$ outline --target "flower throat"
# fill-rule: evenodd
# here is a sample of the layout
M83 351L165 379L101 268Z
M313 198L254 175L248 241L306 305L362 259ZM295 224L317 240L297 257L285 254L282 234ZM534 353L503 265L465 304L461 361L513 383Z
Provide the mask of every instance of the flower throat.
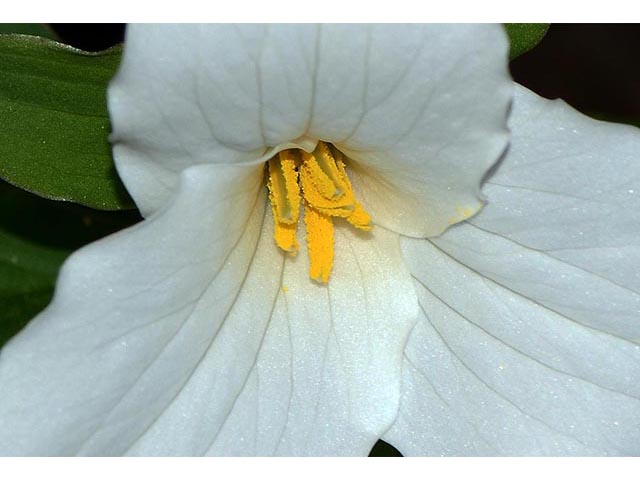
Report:
M304 199L304 221L306 228L306 238L310 264L309 276L318 282L327 283L333 266L334 250L334 232L333 217L342 217L358 229L366 231L371 230L370 217L355 197L352 187L346 173L343 154L333 147L320 141L312 154L296 149L284 150L275 157L268 161L269 176L267 185L274 218L275 228L274 238L278 247L292 255L296 254L299 248L296 236L297 226L300 214L300 204Z

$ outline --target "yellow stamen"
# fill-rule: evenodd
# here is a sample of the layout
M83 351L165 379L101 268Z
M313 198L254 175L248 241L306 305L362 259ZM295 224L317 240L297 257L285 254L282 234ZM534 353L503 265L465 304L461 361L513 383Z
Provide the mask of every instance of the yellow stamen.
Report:
M315 151L311 154L294 150L285 150L269 161L269 176L268 185L275 225L275 240L278 246L288 252L295 254L298 249L296 230L300 209L301 196L305 201L305 220L310 267L310 277L319 282L327 283L332 269L334 253L334 229L332 217L341 217L357 228L366 231L371 230L370 217L355 197L351 183L348 178L342 153L323 142L319 142Z
M278 247L287 252L293 256L297 254L299 247L296 236L297 223L292 225L278 222L276 220L275 225L274 238Z
M326 176L333 184L333 191L330 198L335 200L342 197L346 193L350 193L349 182L346 176L344 169L340 170L335 157L332 152L326 144L321 141L312 155L315 162Z
M269 178L268 185L270 202L272 206L275 228L274 238L280 248L294 255L296 254L299 247L296 237L296 232L300 208L300 188L298 182L298 174L296 170L296 151L288 150L280 153L277 158L273 158L268 162L269 172Z
M349 207L353 202L353 193L340 177L341 175L334 161L330 173L331 177L325 173L325 170L320 165L315 154L309 154L303 151L302 156L302 163L300 167L300 181L305 199L306 200L319 208L325 208L332 209ZM322 159L322 163L328 163L327 159Z
M355 201L353 213L348 217L347 216L347 221L357 228L365 231L369 231L373 228L370 224L371 219L368 213L364 209L362 205L357 201Z
M309 255L310 267L309 275L313 279L323 283L327 283L333 266L334 250L334 227L331 217L320 212L307 204L305 211L305 221L307 236L307 246Z

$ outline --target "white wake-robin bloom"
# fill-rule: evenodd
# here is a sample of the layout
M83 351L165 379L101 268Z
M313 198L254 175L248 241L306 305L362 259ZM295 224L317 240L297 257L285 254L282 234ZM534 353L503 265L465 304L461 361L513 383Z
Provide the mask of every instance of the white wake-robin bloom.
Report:
M78 251L62 267L53 303L3 349L0 359L0 454L88 455L365 455L381 436L411 455L608 455L640 453L640 136L637 129L595 122L559 102L549 102L511 83L507 70L507 42L500 26L130 26L122 65L108 92L117 170L147 220Z

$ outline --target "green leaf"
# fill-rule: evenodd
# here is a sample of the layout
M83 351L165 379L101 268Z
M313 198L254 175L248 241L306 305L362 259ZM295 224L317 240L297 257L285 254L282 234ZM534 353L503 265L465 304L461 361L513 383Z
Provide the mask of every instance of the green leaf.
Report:
M0 347L13 335L19 331L30 319L47 305L52 295L58 270L64 259L73 251L90 242L133 224L140 219L136 211L114 212L98 211L70 203L52 202L36 196L0 181Z
M56 33L51 28L45 24L33 23L0 23L0 34L21 34L30 35L48 38L54 40L58 40Z
M510 61L517 57L530 50L540 42L547 32L550 24L542 23L506 23L505 28L510 41Z
M106 89L120 62L121 46L97 54L89 53L42 38L22 35L0 35L0 128L3 133L0 145L0 177L19 187L47 198L75 202L95 208L107 210L133 208L133 203L119 179L113 163L108 137L110 126L106 103Z

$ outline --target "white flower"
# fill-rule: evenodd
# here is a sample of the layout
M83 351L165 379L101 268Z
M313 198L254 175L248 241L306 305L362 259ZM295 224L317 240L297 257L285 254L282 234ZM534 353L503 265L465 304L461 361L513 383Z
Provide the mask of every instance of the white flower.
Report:
M3 349L0 361L0 454L177 455L365 455L380 436L410 455L608 455L640 453L640 196L640 133L635 129L587 119L561 102L546 101L517 85L510 115L511 143L496 171L488 172L507 146L506 115L512 92L506 64L507 43L499 26L143 26L130 26L122 66L109 91L117 170L147 220L79 251L62 267L54 302ZM294 257L277 249L264 176L264 162L286 148L316 149L321 140L343 152L355 196L372 216L373 231L362 234L342 219L335 221L335 260L326 285L310 279L304 222L297 228L298 254ZM481 180L488 203L475 217L482 205ZM330 245L326 231L317 245Z

